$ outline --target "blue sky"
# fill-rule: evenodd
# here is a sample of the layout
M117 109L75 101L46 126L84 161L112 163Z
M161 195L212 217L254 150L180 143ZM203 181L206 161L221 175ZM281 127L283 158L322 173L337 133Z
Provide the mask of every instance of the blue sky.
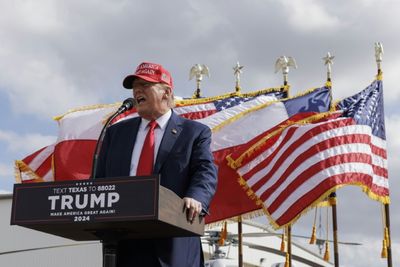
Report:
M196 63L205 64L210 68L211 76L203 81L203 95L211 96L234 91L233 68L238 60L244 66L242 79L243 92L282 85L282 75L273 73L275 61L280 55L293 56L299 68L289 73L292 94L323 84L327 74L322 58L330 51L335 57L332 69L334 99L353 95L367 86L374 78L376 67L374 55L374 42L381 41L384 46L383 62L386 122L389 159L389 172L392 200L391 210L392 216L393 246L399 248L400 205L395 202L399 199L400 142L397 136L400 129L400 109L398 104L400 97L398 71L400 67L399 39L400 19L397 13L400 8L400 2L393 0L338 0L318 1L314 0L280 1L265 0L233 1L150 1L106 0L14 1L0 0L1 15L0 20L0 174L0 191L11 191L14 180L13 162L56 140L57 124L51 118L81 105L117 102L130 96L130 91L121 88L122 79L142 61L160 62L173 74L176 96L191 96L195 88L195 81L189 81L189 70ZM362 194L359 188L350 187L339 190L340 202L340 226L343 239L365 243L361 248L343 250L343 266L387 266L379 259L382 231L379 205ZM295 224L299 232L308 232L310 215ZM395 262L400 263L399 255L394 254Z

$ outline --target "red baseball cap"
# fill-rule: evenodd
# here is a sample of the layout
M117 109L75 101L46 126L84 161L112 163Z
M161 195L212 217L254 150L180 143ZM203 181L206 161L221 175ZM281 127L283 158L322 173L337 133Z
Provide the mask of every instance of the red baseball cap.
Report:
M157 83L163 83L167 85L172 89L173 87L173 82L170 73L159 64L147 62L143 62L138 66L133 74L127 76L123 81L123 86L127 89L132 89L132 84L135 78L140 78L147 81Z

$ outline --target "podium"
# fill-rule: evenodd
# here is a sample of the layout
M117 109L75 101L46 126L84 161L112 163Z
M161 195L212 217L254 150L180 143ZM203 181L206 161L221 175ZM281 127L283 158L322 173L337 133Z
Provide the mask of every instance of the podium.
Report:
M143 177L132 177L102 178L87 180L37 183L27 184L15 184L14 189L11 219L11 225L17 225L77 241L100 240L111 240L116 241L126 239L157 238L192 236L199 236L204 234L204 220L197 217L193 223L187 222L186 213L183 209L183 200L170 190L159 185L159 176L147 176Z

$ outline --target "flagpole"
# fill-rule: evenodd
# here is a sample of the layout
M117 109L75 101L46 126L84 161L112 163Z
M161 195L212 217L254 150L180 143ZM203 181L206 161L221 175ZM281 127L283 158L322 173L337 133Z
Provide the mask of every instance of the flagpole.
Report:
M391 242L390 225L390 219L389 208L389 204L384 204L385 209L385 225L388 231L387 249L387 265L388 267L392 267L392 259L391 246Z
M336 196L336 192L333 192L329 195L328 200L332 210L332 224L333 232L334 254L334 265L335 267L339 267L339 260L338 239L338 230L337 217ZM331 73L332 75L332 69L333 59L335 58L329 51L326 56L322 58L324 61L324 63L327 67L327 79L326 84L330 89L332 85ZM327 238L328 240L328 235Z
M385 231L387 230L387 237L385 232L385 238L387 243L387 265L388 267L392 267L392 261L391 244L390 225L390 221L389 204L384 204L385 222L385 227L386 227ZM381 42L377 42L374 44L375 50L375 58L376 60L378 73L377 74L377 79L382 79L381 74L382 76L382 66L381 66L383 58L384 51L383 50L383 45Z
M238 216L238 265L239 267L243 267L243 245L242 238L243 234L242 229L242 217L240 216Z
M331 206L332 210L332 218L333 224L332 222L333 231L334 251L334 265L335 267L339 267L339 259L338 240L338 232L337 215L336 198L336 194L337 193L333 192L329 195L329 202Z
M292 67L297 70L297 65L295 59L292 57L280 56L277 60L275 64L275 73L279 72L277 71L282 71L283 77L283 86L286 87L289 85L288 80L288 74L291 66ZM287 247L287 253L286 264L290 267L292 266L292 262L291 241L291 225L287 225L287 240L288 238ZM289 97L289 92L288 95Z
M210 77L209 70L209 69L206 65L202 64L195 64L191 69L189 75L189 80L196 78L196 90L193 95L192 98L200 98L201 96L201 83L204 75L205 76Z
M289 267L292 267L292 251L291 247L292 249L291 234L291 225L288 225L287 228L287 237L288 239L287 244L287 248L289 260L288 259Z
M292 67L296 69L297 69L297 65L295 59L292 57L291 57L282 56L278 58L275 64L275 73L279 72L277 71L282 71L283 77L283 81L284 86L288 86L288 78L289 68Z
M244 67L245 66L240 65L239 61L238 60L236 66L233 67L235 79L235 91L236 93L240 93L241 88L240 83L240 76Z

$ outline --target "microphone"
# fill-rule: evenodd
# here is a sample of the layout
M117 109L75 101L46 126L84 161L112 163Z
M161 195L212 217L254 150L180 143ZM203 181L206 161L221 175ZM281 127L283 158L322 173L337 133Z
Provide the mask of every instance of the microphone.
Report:
M123 103L119 108L117 112L117 114L121 114L131 109L135 106L136 102L135 99L131 98L127 98L127 99L123 101Z

